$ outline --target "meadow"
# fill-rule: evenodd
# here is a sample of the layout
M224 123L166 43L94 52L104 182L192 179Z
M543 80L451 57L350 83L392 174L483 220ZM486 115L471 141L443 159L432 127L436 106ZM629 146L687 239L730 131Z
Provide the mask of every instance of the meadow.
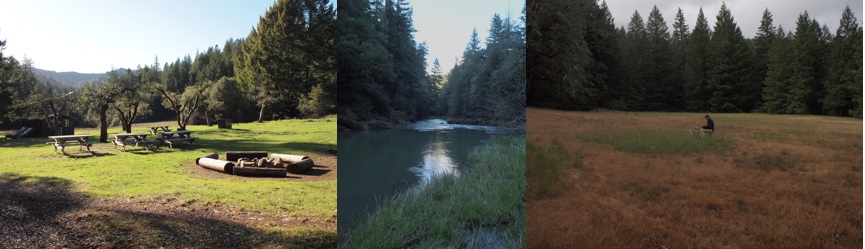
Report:
M0 247L33 243L29 246L66 247L285 247L293 248L330 247L336 246L336 123L333 117L313 120L290 120L234 124L232 130L221 130L213 126L189 126L197 140L192 144L176 145L173 149L165 146L155 151L129 147L125 153L109 143L93 144L93 154L82 152L75 146L67 147L68 156L55 151L46 138L0 139L0 195L9 201L0 205L5 210L14 210L0 215L0 220L22 222L20 231L13 229L0 233L10 244L0 243ZM253 150L310 156L316 163L314 169L301 175L290 174L285 178L253 178L227 175L203 169L194 164L194 159L210 152L218 152L222 158L225 151ZM146 132L148 126L159 125L177 126L172 122L134 124L133 131ZM78 129L75 134L92 134L91 141L98 141L98 129ZM111 128L108 134L121 133L120 128Z
M527 108L527 245L532 248L787 248L794 247L817 248L854 248L862 245L862 121L857 119L819 116L748 114L712 114L717 130L713 137L701 138L688 130L695 125L705 125L704 113L574 112Z

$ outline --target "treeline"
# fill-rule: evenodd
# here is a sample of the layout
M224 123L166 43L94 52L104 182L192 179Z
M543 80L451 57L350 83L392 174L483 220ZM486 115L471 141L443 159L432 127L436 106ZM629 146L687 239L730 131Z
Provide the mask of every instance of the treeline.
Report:
M525 28L519 22L496 15L492 18L489 37L484 48L475 31L461 59L448 74L444 75L437 58L433 64L432 73L426 73L427 46L423 43L419 44L414 40L411 8L405 0L348 0L341 3L339 7L340 42L338 47L339 65L338 85L339 127L351 129L361 129L371 126L386 126L390 123L405 123L432 116L445 116L458 122L491 123L525 121ZM525 10L521 21L525 24Z
M436 88L426 72L426 61L427 49L425 44L418 44L414 39L414 31L409 4L403 0L347 0L340 2L338 12L340 36L338 48L339 75L337 81L339 99L338 122L341 127L352 129L364 128L366 121L377 121L402 123L436 114Z
M161 66L157 58L152 65L140 66L134 70L112 70L107 81L88 84L81 89L46 89L49 81L37 82L28 62L21 66L14 58L3 58L0 62L2 85L0 109L5 121L53 116L47 112L34 114L34 107L55 107L52 114L67 113L85 123L104 127L117 122L127 131L135 122L176 118L179 128L201 120L208 124L214 119L231 119L238 122L296 117L313 117L335 113L336 91L334 82L336 77L335 59L336 27L335 11L328 0L279 0L270 7L247 38L229 39L222 48L215 46L196 54L194 58L187 56ZM38 97L32 97L35 91L42 95ZM75 91L68 95L66 90Z
M450 72L442 85L440 108L442 114L452 118L475 120L482 120L486 123L504 123L516 121L525 121L526 93L526 57L525 26L509 18L502 19L497 13L492 18L489 30L489 36L486 40L486 48L482 47L477 32L473 31L471 38L463 54L462 59ZM520 21L525 24L525 7Z
M759 31L753 39L746 39L724 3L716 17L715 26L711 29L701 8L692 31L679 8L671 32L656 6L645 20L636 10L627 27L616 28L606 2L553 0L540 3L529 2L528 38L532 41L528 45L528 104L532 106L578 110L598 108L645 111L748 112L803 114L820 114L862 117L862 30L849 7L845 8L838 28L834 34L827 27L810 18L807 11L802 12L792 32L773 24L772 14L768 9L764 11Z

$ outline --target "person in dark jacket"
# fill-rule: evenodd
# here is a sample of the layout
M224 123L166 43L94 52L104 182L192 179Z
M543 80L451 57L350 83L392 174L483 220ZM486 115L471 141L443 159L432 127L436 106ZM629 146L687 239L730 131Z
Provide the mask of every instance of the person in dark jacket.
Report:
M714 123L710 116L708 115L706 115L705 118L707 121L707 125L702 127L704 129L714 131Z
M706 126L702 126L701 129L698 129L700 137L704 137L705 133L707 132L711 134L714 134L714 123L710 116L708 115L707 114L704 118L707 120L707 124ZM693 128L697 128L696 124Z

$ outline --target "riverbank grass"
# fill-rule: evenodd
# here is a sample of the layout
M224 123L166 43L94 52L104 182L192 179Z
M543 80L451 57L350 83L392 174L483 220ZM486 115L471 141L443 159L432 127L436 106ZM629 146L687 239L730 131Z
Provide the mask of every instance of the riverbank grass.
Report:
M474 248L490 246L494 248L526 248L525 221L525 174L526 170L525 137L495 137L473 151L469 159L471 167L459 176L447 175L438 176L424 186L416 186L385 201L376 212L371 214L355 228L344 234L340 233L339 248L465 248Z

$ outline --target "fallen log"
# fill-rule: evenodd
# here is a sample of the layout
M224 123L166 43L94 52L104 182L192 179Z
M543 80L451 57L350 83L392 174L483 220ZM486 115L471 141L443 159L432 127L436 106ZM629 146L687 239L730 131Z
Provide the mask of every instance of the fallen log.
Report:
M214 153L207 154L199 158L199 159L201 158L205 158L218 159L218 154L216 152L212 152ZM198 159L196 159L196 163L198 163Z
M278 167L274 168L258 167L234 167L233 171L235 175L252 176L264 176L281 177L285 177L287 172L286 168Z
M268 155L266 151L228 151L226 152L225 152L227 161L236 161L241 158L263 158L268 156Z
M300 162L306 159L309 159L309 157L297 155L283 154L274 153L269 157L276 158L280 158L283 162L296 163Z
M315 165L312 159L308 157L304 156L297 155L281 154L273 153L270 158L275 158L281 160L289 173L295 174L299 174L306 171L310 169Z
M206 168L230 174L234 174L234 163L227 161L205 157L200 158L196 159L196 163L200 166Z

